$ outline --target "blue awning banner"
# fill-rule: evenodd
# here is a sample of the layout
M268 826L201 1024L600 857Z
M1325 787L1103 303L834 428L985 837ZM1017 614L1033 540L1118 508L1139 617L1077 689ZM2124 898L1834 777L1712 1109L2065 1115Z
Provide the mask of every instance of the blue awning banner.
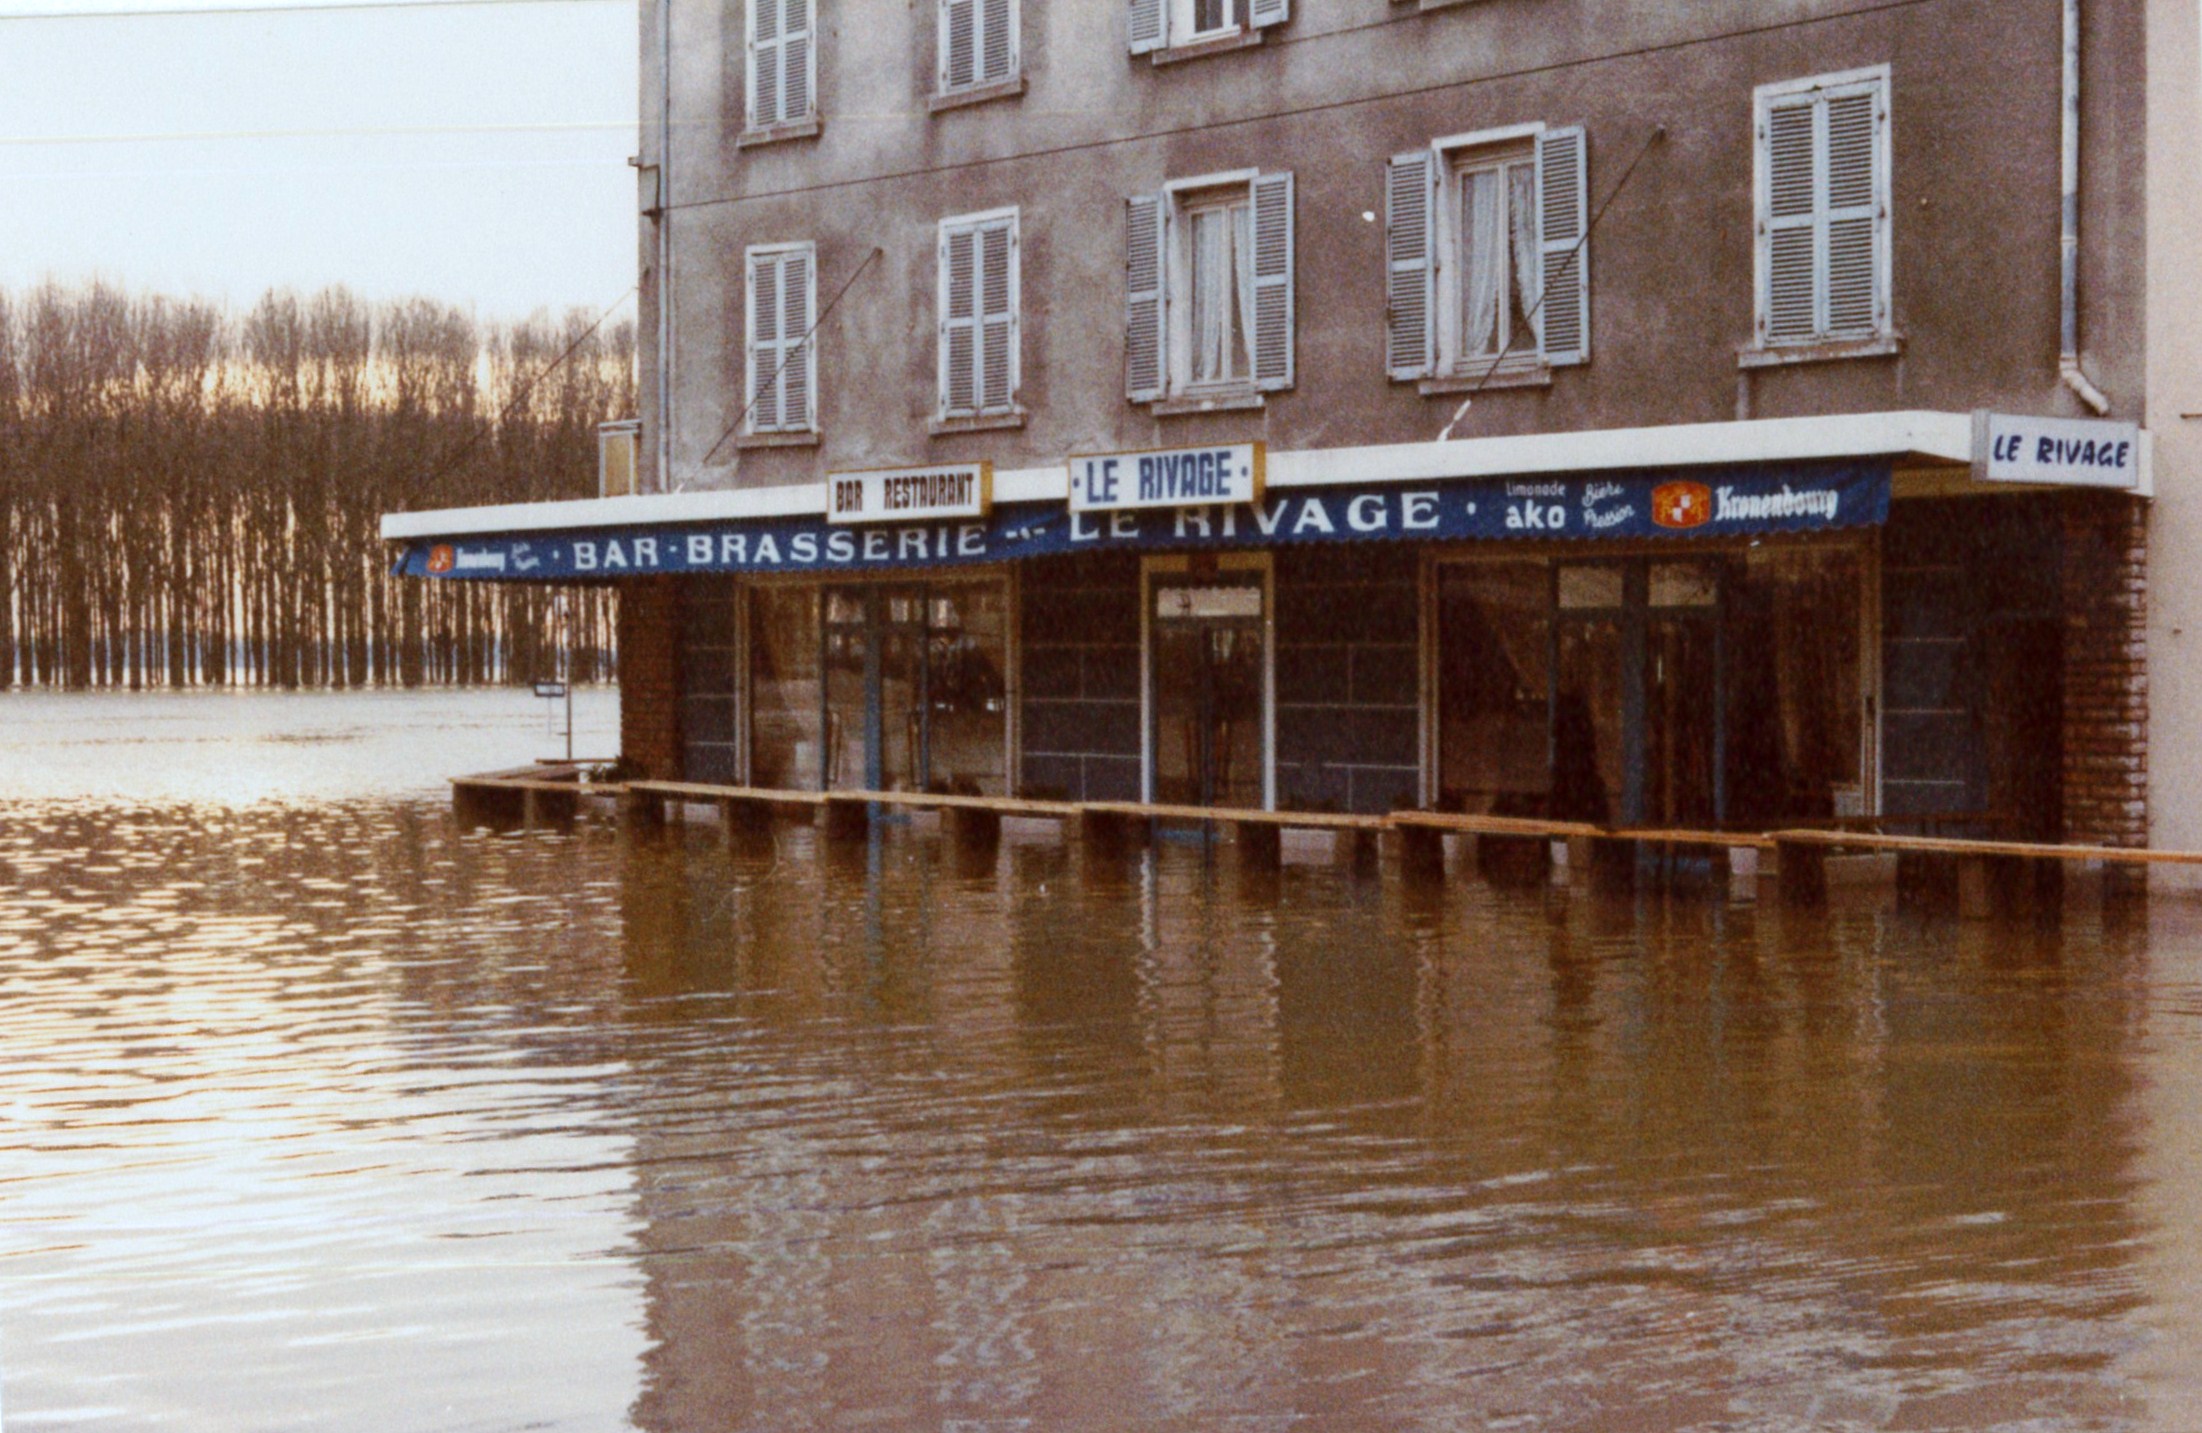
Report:
M608 527L583 531L499 534L413 541L395 569L403 575L474 580L603 580L657 573L831 573L966 566L1091 551L1255 548L1297 543L1402 540L1441 542L1541 539L1694 539L1829 531L1885 523L1890 496L1890 467L1876 462L1408 484L1299 488L1270 492L1262 504L1074 514L1061 503L1003 504L989 518L857 527L808 518Z

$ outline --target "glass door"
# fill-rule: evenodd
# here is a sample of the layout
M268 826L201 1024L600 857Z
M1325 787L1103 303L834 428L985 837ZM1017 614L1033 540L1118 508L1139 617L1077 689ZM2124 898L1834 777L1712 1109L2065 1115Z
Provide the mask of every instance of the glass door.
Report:
M1007 597L1000 581L931 586L874 584L827 588L824 603L821 720L827 757L823 783L828 790L945 790L968 794L1007 794Z
M1199 575L1162 571L1151 575L1149 669L1152 697L1152 800L1165 804L1257 809L1265 806L1268 748L1265 574L1254 570Z
M1718 621L1719 569L1711 564L1654 564L1649 571L1648 610L1644 628L1643 806L1641 820L1647 825L1702 829L1719 824L1726 806L1721 785L1721 649Z

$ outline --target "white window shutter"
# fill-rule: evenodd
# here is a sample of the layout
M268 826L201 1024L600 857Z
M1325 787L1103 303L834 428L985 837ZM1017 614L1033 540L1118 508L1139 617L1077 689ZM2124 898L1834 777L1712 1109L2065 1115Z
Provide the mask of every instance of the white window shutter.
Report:
M977 313L980 328L978 406L986 412L1005 411L1013 405L1015 396L1017 327L1015 268L1016 262L1016 232L1013 219L989 223L977 233L978 302Z
M1584 363L1590 356L1590 250L1588 232L1587 136L1580 126L1547 129L1539 139L1538 164L1542 264L1538 329L1542 336L1545 361L1554 366Z
M1018 72L1016 0L979 0L982 19L978 74L978 81L989 83L1007 80Z
M767 128L779 121L782 90L780 81L782 67L781 20L782 0L748 0L750 27L749 54L749 124L751 128Z
M782 369L781 417L784 428L806 431L815 427L815 346L810 334L814 301L815 268L810 250L791 251L781 257L782 326L782 344L787 358Z
M1165 300L1167 268L1165 250L1165 201L1159 196L1133 196L1126 204L1126 395L1133 402L1150 402L1163 396L1165 380Z
M1129 49L1132 54L1146 53L1164 48L1166 41L1166 0L1129 0Z
M1294 286L1293 177L1290 172L1258 176L1250 185L1253 215L1255 331L1253 337L1253 365L1256 388L1266 390L1286 389L1294 383Z
M977 409L977 366L975 232L967 227L944 228L941 235L942 390L941 403L943 416L968 416Z
M1285 23L1290 19L1290 0L1251 0L1250 11L1250 26L1257 29Z
M792 121L807 117L812 111L815 75L814 68L815 49L811 21L811 0L785 0L786 9L783 24L782 55L783 59L781 121Z
M1883 329L1885 316L1885 287L1880 278L1880 236L1886 217L1878 164L1881 102L1876 92L1868 91L1832 95L1825 104L1827 196L1826 337L1835 338L1867 337Z
M1427 149L1396 156L1387 163L1385 172L1386 326L1386 365L1389 378L1409 381L1432 375L1435 365L1433 217L1435 212L1435 155Z
M747 367L749 375L750 406L749 425L752 431L770 431L780 427L779 385L777 378L781 310L778 261L775 255L752 255L749 264L749 287L746 331Z
M940 59L939 88L945 92L973 84L977 77L978 38L977 34L978 0L940 0L940 24L939 43Z
M1821 331L1818 276L1819 224L1818 105L1814 96L1805 95L1771 104L1763 117L1759 143L1761 174L1759 189L1760 267L1759 339L1761 343L1808 342Z

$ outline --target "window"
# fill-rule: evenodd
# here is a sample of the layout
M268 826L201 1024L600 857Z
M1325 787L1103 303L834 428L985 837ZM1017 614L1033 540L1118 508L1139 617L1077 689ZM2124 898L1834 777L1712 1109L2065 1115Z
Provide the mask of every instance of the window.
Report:
M938 89L945 94L1005 83L1016 77L1019 67L1017 0L939 0Z
M813 116L815 61L811 0L748 0L748 130L765 131L805 121Z
M1587 241L1587 146L1584 130L1532 125L1445 140L1390 160L1386 170L1387 369L1397 380L1534 380L1554 367L1585 362L1589 356L1589 251Z
M808 340L815 306L815 246L806 244L751 247L747 252L746 355L750 404L746 430L754 434L815 432L815 349Z
M1760 348L1870 341L1890 336L1890 289L1888 68L1880 68L1762 87L1756 96L1756 339Z
M1265 29L1289 20L1291 0L1131 0L1129 48L1133 54L1166 51L1169 47L1242 37L1252 38Z
M1017 213L1013 210L943 220L939 233L939 416L946 421L1016 413L1020 358Z
M1137 403L1181 395L1212 400L1220 394L1244 398L1293 386L1293 180L1288 174L1234 175L1172 183L1160 196L1136 196L1127 206L1127 395Z

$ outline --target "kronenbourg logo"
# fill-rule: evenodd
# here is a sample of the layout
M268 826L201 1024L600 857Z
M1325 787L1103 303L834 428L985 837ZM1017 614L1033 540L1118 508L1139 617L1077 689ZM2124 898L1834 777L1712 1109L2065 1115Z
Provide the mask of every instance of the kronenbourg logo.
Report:
M455 551L451 545L436 545L431 549L426 566L427 572L433 574L443 574L451 572L455 565Z
M1712 517L1712 492L1705 484L1688 481L1673 481L1661 485L1654 490L1651 500L1651 513L1654 521L1659 527L1679 529L1695 528L1707 522Z

